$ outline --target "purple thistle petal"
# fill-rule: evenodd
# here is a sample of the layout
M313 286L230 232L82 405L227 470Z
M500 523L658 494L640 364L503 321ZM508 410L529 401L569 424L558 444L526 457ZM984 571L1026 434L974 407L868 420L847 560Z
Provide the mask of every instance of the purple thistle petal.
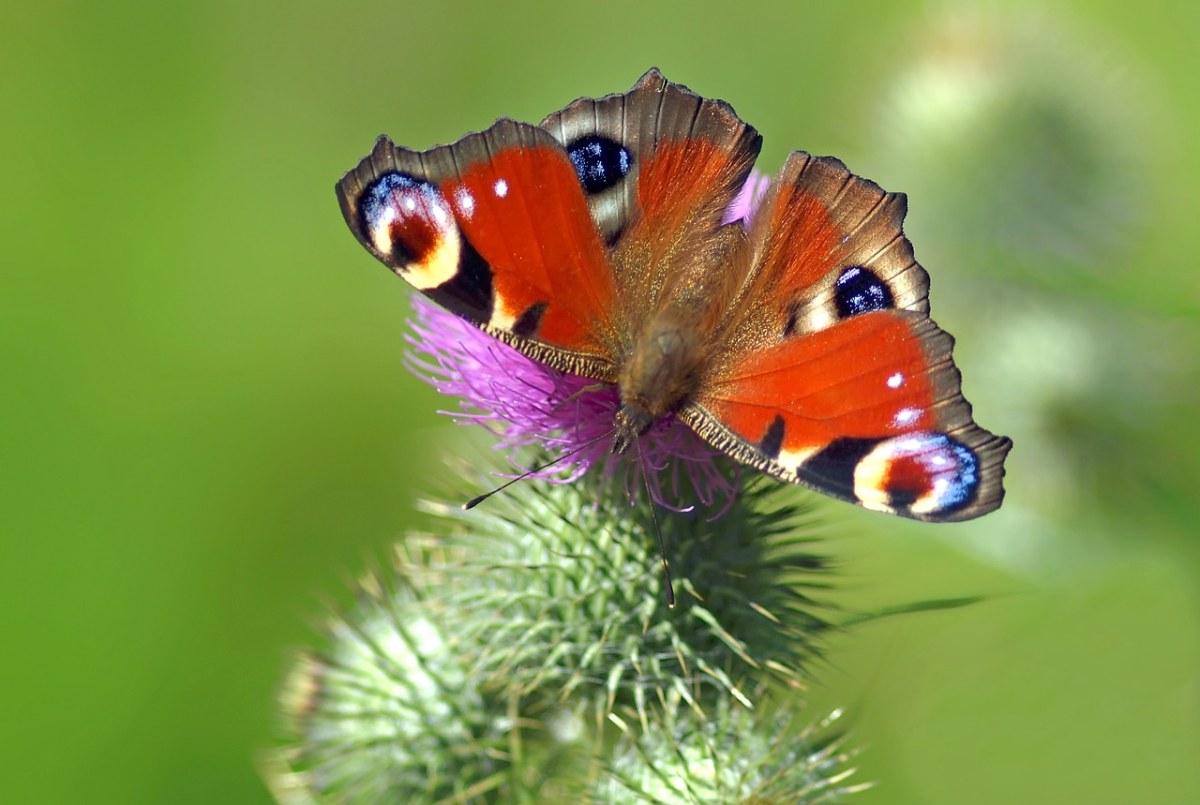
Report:
M757 211L770 185L769 177L761 173L756 169L752 169L744 185L727 210L722 223L727 224L742 220L744 226L748 229L751 223L753 216Z
M595 465L608 479L620 472L627 497L632 506L644 488L642 462L652 470L647 475L652 501L666 508L680 512L692 508L679 502L690 490L705 507L719 509L712 517L719 517L733 502L738 491L737 472L721 454L704 443L692 430L672 416L661 418L641 438L641 461L635 448L623 457L611 453L612 422L620 403L616 387L558 371L531 359L419 295L413 299L414 316L407 363L410 369L440 392L459 399L459 410L443 411L460 423L480 423L499 437L496 449L507 451L515 469L524 469L514 456L522 447L539 446L552 455L574 454L534 474L553 483L573 483Z

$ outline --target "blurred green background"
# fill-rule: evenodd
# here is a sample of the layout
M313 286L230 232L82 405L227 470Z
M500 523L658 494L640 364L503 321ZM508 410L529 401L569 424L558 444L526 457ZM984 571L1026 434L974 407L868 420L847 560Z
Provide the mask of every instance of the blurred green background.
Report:
M10 802L269 802L255 764L274 733L274 695L292 648L306 644L329 604L415 520L413 505L463 436L434 412L448 405L401 368L408 290L364 254L345 230L331 188L382 131L415 148L451 140L502 115L535 121L576 97L625 90L651 64L705 95L725 98L766 137L761 167L773 172L791 147L839 155L856 171L910 195L909 233L933 279L933 316L959 338L958 361L981 424L1014 437L1006 507L978 523L935 529L827 506L844 607L872 607L952 594L992 596L976 607L880 621L837 637L811 691L814 718L845 705L871 803L1200 803L1200 416L1200 228L1197 224L1200 6L1073 1L1049 11L1029 7L874 3L490 5L425 2L104 4L54 0L9 7L0 32L3 154L3 470L4 800Z

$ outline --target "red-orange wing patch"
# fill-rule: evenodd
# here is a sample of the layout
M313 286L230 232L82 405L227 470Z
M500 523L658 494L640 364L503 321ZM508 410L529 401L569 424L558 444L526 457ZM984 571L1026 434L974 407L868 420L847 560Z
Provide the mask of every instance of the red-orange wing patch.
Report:
M772 343L786 337L818 331L854 313L855 288L847 288L846 270L857 269L858 284L871 284L876 298L862 297L856 312L871 309L899 309L928 314L928 276L915 259L911 245L901 230L907 204L904 194L885 192L875 183L852 174L839 159L813 156L797 151L790 156L756 220L751 233L753 247L745 285L734 310L743 341L749 330L757 343Z
M628 92L596 99L581 98L543 120L542 127L563 145L577 168L595 224L609 248L618 291L614 320L625 336L624 354L646 321L659 312L671 293L686 286L691 296L703 295L714 280L709 274L728 269L713 259L693 259L727 246L730 238L716 235L723 216L741 188L760 149L761 137L724 102L702 97L651 68ZM709 294L714 304L723 302L718 294Z
M934 392L925 348L907 319L891 313L878 312L849 319L833 327L745 354L736 369L705 384L699 401L733 433L748 443L778 442L774 457L803 456L839 438L887 436L936 426ZM779 417L785 424L773 438L767 435ZM781 458L785 465L798 462Z
M705 382L695 401L679 414L707 441L741 461L773 475L873 509L930 521L969 519L998 507L1002 497L1002 464L1011 442L976 427L959 389L959 375L950 358L952 339L926 318L909 312L874 311L854 316L825 329L743 355L738 368Z
M652 229L659 241L676 242L682 237L706 234L732 201L758 154L762 139L725 102L703 98L682 85L669 82L657 69L651 69L627 92L599 98L581 98L543 120L541 126L564 145L579 166L593 217L607 244L617 244L633 218L640 218L643 230ZM687 232L688 226L702 231Z

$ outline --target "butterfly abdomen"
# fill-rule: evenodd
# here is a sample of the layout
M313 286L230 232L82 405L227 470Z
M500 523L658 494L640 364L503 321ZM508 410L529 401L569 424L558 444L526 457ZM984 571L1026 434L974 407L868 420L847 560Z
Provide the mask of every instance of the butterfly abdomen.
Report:
M623 452L633 438L646 430L656 420L677 410L691 398L698 386L701 370L707 361L706 337L697 321L680 315L678 309L667 309L647 321L632 349L621 366L618 384L622 406L615 421L617 432L614 441L614 451Z
M664 276L661 286L645 281L643 289L630 289L638 307L654 311L638 322L636 313L625 311L629 331L637 334L620 367L618 380L623 414L617 421L618 434L614 450L645 430L657 419L675 412L692 400L702 382L704 370L711 360L714 333L728 311L730 301L745 272L746 262L737 258L747 241L740 223L716 228L699 226L696 233L690 234L658 265L644 255L618 257L622 268L632 277Z

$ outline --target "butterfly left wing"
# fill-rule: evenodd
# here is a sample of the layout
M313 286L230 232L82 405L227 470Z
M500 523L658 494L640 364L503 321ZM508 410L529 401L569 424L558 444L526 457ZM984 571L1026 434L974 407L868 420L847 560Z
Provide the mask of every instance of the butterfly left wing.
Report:
M852 174L836 159L811 157L798 151L790 158L752 228L744 284L718 334L718 347L693 400L678 414L705 439L737 459L781 479L801 484L872 509L928 521L968 520L998 507L1002 498L1003 460L1012 443L975 425L951 356L953 340L928 318L927 279L902 231L906 200Z
M614 328L610 313L615 291L611 266L592 219L574 165L562 145L541 128L503 118L483 132L469 134L453 144L419 152L398 146L382 136L372 152L338 182L337 192L347 224L366 249L404 279L443 306L536 359L562 370L602 380L615 381Z

